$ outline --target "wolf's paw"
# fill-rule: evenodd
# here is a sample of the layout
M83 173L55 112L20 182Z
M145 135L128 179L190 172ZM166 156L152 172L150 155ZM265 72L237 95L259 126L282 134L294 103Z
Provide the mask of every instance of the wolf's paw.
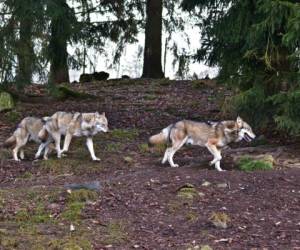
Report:
M97 158L95 158L92 160L98 162L101 161L101 159L96 157Z
M213 160L209 162L209 166L211 166L215 164L214 160Z
M67 156L67 152L69 151L65 150L62 150L60 153L61 157L66 157Z
M32 165L33 165L37 164L40 160L41 159L35 159L32 161Z
M175 164L170 167L176 168L180 166L177 164Z

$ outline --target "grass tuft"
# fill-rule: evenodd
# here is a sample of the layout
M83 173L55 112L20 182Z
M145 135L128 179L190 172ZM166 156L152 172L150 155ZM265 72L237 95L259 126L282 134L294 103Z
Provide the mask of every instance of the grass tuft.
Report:
M11 123L15 123L19 121L21 118L22 117L20 113L14 110L11 111L6 113L5 116L6 120L7 120Z
M90 190L82 189L78 189L80 190L75 190L68 194L67 200L70 202L80 202L93 201L97 199L98 197L98 196L97 192Z
M228 224L231 220L229 216L226 213L222 212L213 212L209 219L210 219L211 223L212 222L215 227L225 229L228 227Z
M115 143L110 143L106 144L105 149L106 153L107 152L113 153L121 151L122 147L122 144L117 142Z
M81 213L85 206L86 205L82 202L71 202L73 203L69 203L66 209L61 215L62 218L68 221L72 222L76 222L80 221L81 217Z
M203 89L201 88L205 87L205 83L203 81L195 80L193 81L192 82L192 88L197 89Z
M93 248L92 244L86 239L81 237L71 237L73 238L68 238L56 240L52 240L49 244L49 249L53 249L72 250L92 250Z
M12 156L11 150L2 148L0 148L0 159L3 160L7 160L11 158Z
M199 196L197 191L195 187L191 184L187 184L183 186L177 191L177 196L184 199L194 199L194 198Z
M31 210L24 208L23 208L18 211L17 212L15 216L15 220L19 223L34 224L43 223L47 222L51 220L50 214L42 205L38 205L37 207Z
M106 232L105 243L108 244L120 244L127 240L128 240L128 236L125 223L123 222L125 221L117 220L113 220L107 225Z
M141 144L138 146L139 150L140 153L145 154L149 152L150 152L150 151L149 147L147 143L142 143L144 144Z

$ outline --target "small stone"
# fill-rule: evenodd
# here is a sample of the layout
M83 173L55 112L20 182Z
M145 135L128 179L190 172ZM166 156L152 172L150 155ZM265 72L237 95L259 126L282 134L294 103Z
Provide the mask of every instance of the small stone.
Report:
M133 158L129 156L125 157L124 156L124 161L128 163L132 163L133 162Z
M217 184L217 187L220 188L227 188L228 186L228 184L226 183L221 183Z
M202 186L207 187L211 185L211 183L207 181L204 181L202 184Z
M204 197L206 195L202 192L198 192L199 197Z
M90 182L80 183L66 184L65 187L66 188L68 193L71 194L72 190L84 189L96 191L100 191L102 187L99 181L92 181Z
M212 222L214 226L218 228L227 229L228 226L226 222L218 221L214 221Z
M75 231L75 226L72 224L70 224L70 230L71 232Z
M60 208L60 205L57 203L52 203L48 205L48 209L52 210L56 210Z
M0 234L7 234L9 232L5 229L0 228Z

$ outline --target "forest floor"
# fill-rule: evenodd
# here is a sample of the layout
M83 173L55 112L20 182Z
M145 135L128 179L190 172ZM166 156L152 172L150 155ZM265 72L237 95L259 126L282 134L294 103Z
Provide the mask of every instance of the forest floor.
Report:
M68 86L74 90L91 94L92 98L60 101L47 100L43 103L19 103L15 111L0 114L0 143L10 135L22 117L31 115L38 116L48 116L57 111L105 112L109 120L110 133L96 135L94 140L96 155L101 158L101 162L92 162L83 138L73 139L68 157L58 160L53 153L48 161L32 161L37 145L32 143L25 148L26 159L20 163L12 161L11 150L0 149L0 249L183 249L300 249L300 192L299 145L293 144L285 145L267 134L266 145L257 148L242 142L231 150L225 151L222 166L227 172L218 172L207 164L211 157L205 148L187 146L179 151L174 157L180 168L173 168L160 164L163 148L149 148L147 144L148 137L170 124L181 119L206 120L217 120L222 118L221 106L226 96L230 96L231 92L210 82L196 81L180 81L122 80L83 84L75 84ZM245 148L254 153L272 154L275 158L275 169L267 171L244 172L238 169L233 159L234 154ZM68 184L100 184L98 192L84 189L70 190ZM27 89L28 93L44 94L44 87L32 87Z

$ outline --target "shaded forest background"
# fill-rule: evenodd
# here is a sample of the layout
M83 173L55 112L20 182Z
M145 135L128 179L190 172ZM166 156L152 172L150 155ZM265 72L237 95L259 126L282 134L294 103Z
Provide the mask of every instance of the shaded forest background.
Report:
M2 0L0 4L0 73L1 89L6 90L13 87L21 95L25 86L32 83L33 76L38 76L41 82L47 81L52 90L58 83L69 83L69 69L85 70L88 61L86 50L90 48L100 51L108 50L105 46L107 40L114 42L117 48L113 61L117 65L125 45L136 42L139 32L145 32L145 44L140 56L143 57L143 69L142 78L164 78L164 64L162 51L162 28L170 35L166 38L171 40L172 34L184 29L187 24L175 10L178 5L182 12L194 18L201 29L201 39L197 53L193 55L185 54L178 50L176 44L172 44L172 51L178 63L178 76L184 76L190 62L194 60L200 61L220 69L217 81L231 88L236 94L224 103L224 109L230 117L239 113L256 128L266 129L272 126L283 134L298 135L300 131L300 50L300 5L298 1L260 0L240 0L236 1L224 0L149 0L145 1L133 0L116 1L112 0L69 0ZM69 44L75 48L75 56L69 56L67 49ZM92 21L95 15L100 17L101 21ZM163 10L167 11L167 19L162 16Z

